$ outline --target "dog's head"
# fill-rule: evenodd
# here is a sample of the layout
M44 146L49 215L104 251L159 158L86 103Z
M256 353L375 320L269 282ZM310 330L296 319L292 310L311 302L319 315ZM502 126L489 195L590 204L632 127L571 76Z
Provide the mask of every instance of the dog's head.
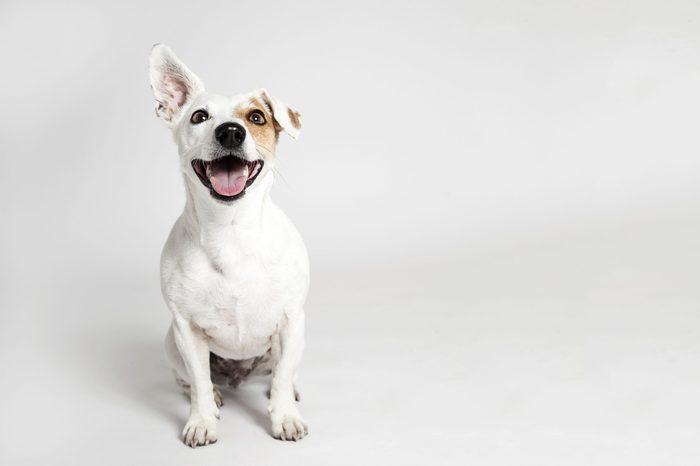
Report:
M273 164L276 144L280 132L285 131L296 139L301 127L300 114L280 101L271 97L265 89L231 97L217 95L206 92L200 79L182 63L166 45L158 44L153 47L150 57L150 80L157 104L156 113L172 131L179 148L182 170L196 188L208 191L213 198L223 202L230 202L242 197L249 186L271 169Z

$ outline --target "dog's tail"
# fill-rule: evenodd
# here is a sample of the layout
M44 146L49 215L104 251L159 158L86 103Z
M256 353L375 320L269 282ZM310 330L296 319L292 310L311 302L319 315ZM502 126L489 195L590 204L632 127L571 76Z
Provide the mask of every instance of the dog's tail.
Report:
M269 351L265 354L255 358L240 360L223 358L210 351L210 369L212 382L217 385L222 386L236 387L246 378L251 375L267 375L271 373L272 363L271 352Z

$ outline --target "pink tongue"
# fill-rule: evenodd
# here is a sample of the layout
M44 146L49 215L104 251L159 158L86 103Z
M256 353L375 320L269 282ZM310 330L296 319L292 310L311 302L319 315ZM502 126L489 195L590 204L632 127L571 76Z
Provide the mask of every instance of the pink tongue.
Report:
M249 169L247 165L243 165L239 168L232 169L224 164L213 164L211 171L210 181L214 190L219 194L225 196L233 196L242 192L248 179Z

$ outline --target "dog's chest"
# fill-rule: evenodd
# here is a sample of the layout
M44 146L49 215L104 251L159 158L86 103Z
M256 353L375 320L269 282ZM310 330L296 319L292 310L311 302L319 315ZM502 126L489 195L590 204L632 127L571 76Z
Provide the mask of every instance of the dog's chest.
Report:
M185 288L191 291L182 297L187 301L181 307L185 316L203 330L210 338L211 348L221 356L236 359L251 358L265 353L269 348L271 336L276 333L284 312L288 274L281 258L270 254L243 234L224 230L201 240L201 250L197 253L183 276Z

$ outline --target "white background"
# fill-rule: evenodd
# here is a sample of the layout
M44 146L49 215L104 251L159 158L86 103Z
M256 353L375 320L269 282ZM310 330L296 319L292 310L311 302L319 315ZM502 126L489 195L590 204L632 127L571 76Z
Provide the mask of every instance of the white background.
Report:
M700 140L700 9L695 1L297 2L58 2L4 1L0 6L0 114L2 227L0 231L0 464L270 464L688 465L700 462L700 316L698 284L700 233ZM263 383L252 383L227 396L216 445L191 451L177 439L189 409L164 363L162 340L170 318L157 285L160 249L185 200L174 143L155 113L147 75L147 55L154 42L168 43L213 92L236 94L262 86L303 113L304 126L299 142L282 137L278 151L280 173L273 195L303 233L312 259L312 287L307 306L307 350L301 373L302 411L310 425L311 435L296 445L270 438Z

